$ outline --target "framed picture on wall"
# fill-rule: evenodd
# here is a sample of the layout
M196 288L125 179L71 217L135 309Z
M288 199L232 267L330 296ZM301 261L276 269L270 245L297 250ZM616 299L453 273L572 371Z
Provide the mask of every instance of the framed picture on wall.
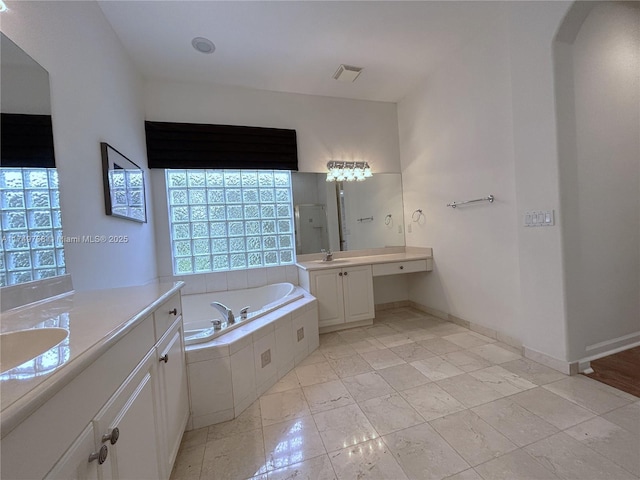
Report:
M106 214L142 223L147 223L144 171L136 164L107 143L101 142L101 147Z

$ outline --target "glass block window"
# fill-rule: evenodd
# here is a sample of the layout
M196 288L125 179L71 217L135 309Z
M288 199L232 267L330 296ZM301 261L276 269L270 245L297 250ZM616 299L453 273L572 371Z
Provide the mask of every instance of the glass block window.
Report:
M65 273L65 266L57 171L52 168L9 168L1 167L0 175L0 286L4 286L52 277Z
M174 274L178 275L282 265L294 263L293 218L291 176L289 171L251 170L172 170L165 170L167 188Z

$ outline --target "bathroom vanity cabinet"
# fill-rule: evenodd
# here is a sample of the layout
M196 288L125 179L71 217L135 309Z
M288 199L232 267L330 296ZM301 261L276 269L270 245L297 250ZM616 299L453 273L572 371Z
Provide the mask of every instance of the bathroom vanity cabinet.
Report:
M363 266L311 271L308 277L310 292L318 301L318 319L320 328L351 323L374 318L375 314L374 306L372 269L370 265Z
M122 335L85 368L12 430L2 438L2 478L88 479L168 479L189 415L187 382L180 294L178 289L172 289L152 309L147 308L126 333Z
M318 309L319 327L321 333L371 324L375 315L375 307L373 283L373 277L432 271L432 249L426 248L416 252L406 252L360 255L355 252L349 252L331 261L325 262L313 255L303 257L312 257L298 262L300 285L318 300Z

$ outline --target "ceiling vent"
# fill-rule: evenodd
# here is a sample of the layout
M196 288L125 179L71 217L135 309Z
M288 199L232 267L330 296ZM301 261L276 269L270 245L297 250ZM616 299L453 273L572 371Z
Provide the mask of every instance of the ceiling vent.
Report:
M352 66L341 64L335 73L334 72L333 78L339 81L348 82L354 82L360 74L363 68L360 67Z

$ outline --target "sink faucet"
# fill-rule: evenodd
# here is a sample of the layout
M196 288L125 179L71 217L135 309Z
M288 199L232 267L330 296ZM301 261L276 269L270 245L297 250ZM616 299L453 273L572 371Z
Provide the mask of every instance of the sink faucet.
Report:
M323 261L327 262L333 260L333 254L329 248L329 250L321 249L321 253L325 254L324 255L324 257Z
M235 318L233 313L232 310L223 304L219 302L212 302L210 305L215 308L226 318L228 326L229 325L233 325L235 322Z

